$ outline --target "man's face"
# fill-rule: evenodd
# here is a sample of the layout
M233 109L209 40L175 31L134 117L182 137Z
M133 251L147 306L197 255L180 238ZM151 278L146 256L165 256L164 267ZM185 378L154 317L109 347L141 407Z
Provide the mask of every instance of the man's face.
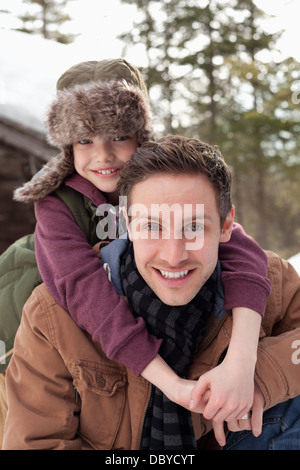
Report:
M220 216L217 206L214 188L206 176L201 174L193 175L186 174L176 175L159 174L150 177L134 186L130 194L130 200L128 228L130 238L133 242L135 261L140 274L155 293L165 304L175 306L185 305L191 301L214 271L217 262L219 241L228 241L231 235L233 219L233 210L227 217L222 231L220 225Z

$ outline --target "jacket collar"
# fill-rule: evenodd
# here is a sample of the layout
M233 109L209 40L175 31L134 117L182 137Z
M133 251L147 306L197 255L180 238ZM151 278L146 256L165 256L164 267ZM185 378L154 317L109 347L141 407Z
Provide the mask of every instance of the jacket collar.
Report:
M75 172L64 181L64 184L81 193L85 196L91 200L96 207L107 202L105 197L102 192L98 189L90 182L77 173Z

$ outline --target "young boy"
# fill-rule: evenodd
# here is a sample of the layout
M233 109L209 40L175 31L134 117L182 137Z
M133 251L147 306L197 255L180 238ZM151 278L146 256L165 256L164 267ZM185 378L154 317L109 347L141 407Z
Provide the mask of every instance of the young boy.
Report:
M64 73L57 83L58 93L48 112L49 142L61 149L61 153L50 161L33 179L15 192L15 199L24 202L35 202L36 225L35 236L36 259L41 276L49 291L60 305L69 312L75 322L101 344L108 357L122 363L137 375L141 375L157 386L170 398L186 407L190 407L191 390L195 383L189 383L177 377L159 356L161 340L149 335L142 318L134 319L125 301L118 295L110 282L92 246L99 241L97 237L98 218L97 207L104 203L118 204L117 185L120 171L139 145L152 137L150 110L146 88L139 71L124 59L86 62L76 65ZM240 418L251 408L254 384L253 379L260 322L270 287L266 274L267 262L263 251L246 235L241 227L236 225L230 242L220 245L220 259L222 266L226 309L233 308L234 326L232 341L224 362L215 373L217 377L209 375L204 389L210 388L210 395L206 395L203 404L209 417L221 420ZM231 408L232 393L239 405ZM215 400L221 393L223 398L217 407ZM222 391L218 385L218 377L222 377Z

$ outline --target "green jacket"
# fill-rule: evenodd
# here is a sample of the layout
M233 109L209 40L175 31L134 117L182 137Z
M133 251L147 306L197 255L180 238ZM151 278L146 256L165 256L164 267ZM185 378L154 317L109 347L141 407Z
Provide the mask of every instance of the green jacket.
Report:
M29 234L14 242L0 257L0 365L0 373L5 371L8 365L13 349L15 335L20 323L23 306L36 286L43 282L37 267L34 245L34 234ZM92 245L99 241L96 237L96 227L98 220L95 216L96 208L92 202L85 196L68 186L62 185L53 194L64 202L73 214L77 224L85 234L87 238ZM91 229L91 220L93 221L92 230Z

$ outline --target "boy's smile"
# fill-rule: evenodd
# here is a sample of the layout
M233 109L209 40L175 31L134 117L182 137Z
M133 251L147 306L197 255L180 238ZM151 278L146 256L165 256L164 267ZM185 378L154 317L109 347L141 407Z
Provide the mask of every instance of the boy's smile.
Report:
M94 171L101 176L106 177L111 177L116 176L116 173L120 171L120 168L108 168L104 169L99 169Z

